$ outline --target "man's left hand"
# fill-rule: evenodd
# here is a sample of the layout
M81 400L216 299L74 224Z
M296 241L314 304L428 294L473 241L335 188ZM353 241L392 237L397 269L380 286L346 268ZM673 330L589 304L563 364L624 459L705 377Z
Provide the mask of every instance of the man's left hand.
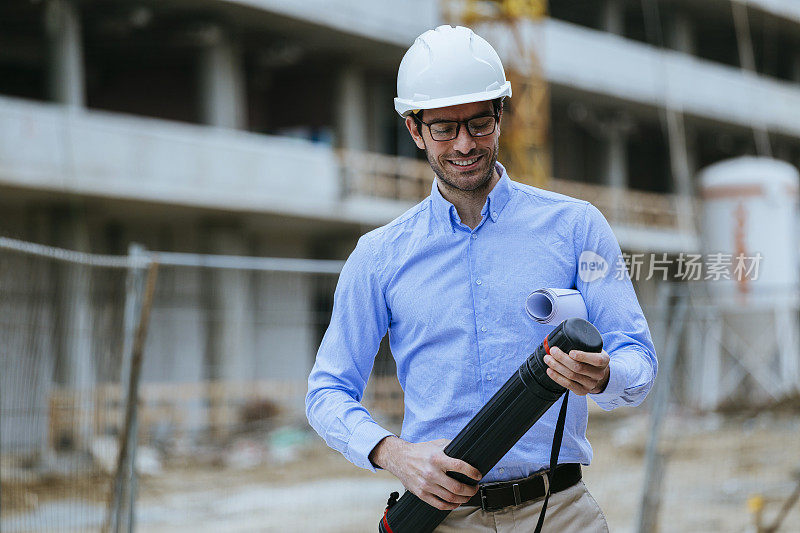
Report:
M545 355L544 362L548 365L547 374L554 381L560 385L581 396L591 393L599 393L604 391L610 377L609 362L610 358L605 349L598 353L571 350L568 355L556 347L550 347L550 355Z

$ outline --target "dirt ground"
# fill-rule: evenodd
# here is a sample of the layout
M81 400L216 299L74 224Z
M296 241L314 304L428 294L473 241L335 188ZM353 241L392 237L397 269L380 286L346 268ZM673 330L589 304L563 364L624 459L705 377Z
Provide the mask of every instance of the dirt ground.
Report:
M764 523L771 523L780 507L796 486L800 472L800 418L796 412L776 414L765 413L754 417L734 416L671 416L663 428L662 451L667 459L661 492L660 532L737 532L754 531L754 517L748 510L747 502L749 497L760 494L764 500ZM612 532L636 532L635 526L644 478L644 454L649 420L643 416L590 420L589 438L595 450L593 464L585 470L587 484L605 513ZM800 503L796 503L779 531L800 533Z
M385 473L372 474L352 466L338 454L316 446L302 460L276 468L253 469L245 472L202 470L162 476L144 484L140 503L141 531L251 531L298 531L374 532L389 492L403 489L393 477ZM748 497L759 494L765 499L764 522L770 523L794 487L800 471L800 416L796 413L767 413L756 416L671 416L663 428L663 451L668 460L661 493L660 532L741 532L753 530L754 519L747 506ZM643 415L592 414L589 436L596 453L591 467L585 468L587 485L604 510L612 532L633 532L643 483L644 452L649 420ZM800 502L795 505L779 531L800 532ZM173 518L167 523L157 517L166 514Z
M359 469L315 439L300 457L280 465L240 469L201 466L169 468L156 477L142 479L137 514L137 530L145 532L242 532L246 531L285 532L323 531L344 533L374 532L390 491L403 489L397 480L385 472L375 474ZM663 429L662 453L668 458L661 491L660 532L754 532L754 518L747 506L748 497L760 494L764 499L764 521L769 524L796 485L800 469L800 412L795 410L746 416L706 416L670 415ZM644 454L649 420L641 410L617 410L611 413L591 413L589 437L594 449L594 461L584 470L586 484L604 510L612 532L634 532L644 475ZM71 506L67 496L61 499L39 499L37 507L3 514L2 531L38 531L41 523L67 525L58 521L59 512ZM104 503L83 501L75 531L91 530L102 521ZM779 531L800 533L800 503L795 503ZM75 517L74 506L68 516Z

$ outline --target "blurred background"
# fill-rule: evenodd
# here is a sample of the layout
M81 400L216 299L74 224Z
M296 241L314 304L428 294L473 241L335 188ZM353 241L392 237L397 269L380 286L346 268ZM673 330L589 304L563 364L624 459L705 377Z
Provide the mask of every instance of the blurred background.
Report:
M469 25L498 49L515 92L505 111L500 158L515 180L590 201L604 213L617 237L659 353L658 383L642 407L590 412L589 435L596 455L584 477L615 531L800 531L800 439L797 199L800 158L800 3L796 0L544 0L450 1L416 0L5 0L0 3L0 531L375 531L390 491L403 488L390 474L362 471L328 448L307 424L303 410L306 380L329 319L338 271L360 235L391 220L429 194L433 175L393 108L397 66L417 35L442 23ZM404 407L388 343L383 342L363 401L379 424L399 432Z

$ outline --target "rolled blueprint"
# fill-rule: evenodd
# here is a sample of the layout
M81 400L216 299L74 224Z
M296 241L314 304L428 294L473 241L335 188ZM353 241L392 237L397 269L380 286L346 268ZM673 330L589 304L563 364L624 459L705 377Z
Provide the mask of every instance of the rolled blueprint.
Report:
M526 311L528 315L539 323L556 325L569 318L581 318L588 321L587 312L584 299L579 291L575 289L549 288L542 288L531 293L526 300Z

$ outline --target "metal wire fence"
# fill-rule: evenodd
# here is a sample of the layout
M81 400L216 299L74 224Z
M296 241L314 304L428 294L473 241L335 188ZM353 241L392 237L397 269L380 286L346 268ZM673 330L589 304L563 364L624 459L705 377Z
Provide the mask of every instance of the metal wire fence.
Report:
M326 261L155 253L133 245L128 256L98 256L2 238L0 248L0 475L2 502L0 527L5 531L117 531L156 527L164 520L157 505L137 510L139 476L171 479L178 490L193 490L184 473L222 470L260 472L264 479L317 444L303 413L307 376L329 318L340 261ZM387 344L383 343L365 402L386 425L396 424L402 411L402 399ZM232 490L214 493L214 504L221 507L242 505L241 496Z
M304 531L325 524L328 531L371 531L390 491L402 488L388 472L367 476L324 445L308 426L303 410L308 372L329 320L340 262L151 252L134 245L126 256L103 256L58 249L0 237L0 530L5 531ZM698 413L733 402L772 402L798 396L797 309L795 304L758 311L728 306L724 313L700 284L666 285L656 304L645 307L661 365L658 385L650 397L650 429L626 445L637 454L627 465L645 476L627 481L643 487L626 495L625 521L638 517L638 530L647 531L663 520L665 511L688 503L670 495L684 486L664 474L669 461L682 468L681 445L701 446L692 437L695 421L681 425L688 438L667 433L669 415L679 402L684 412ZM387 340L383 340L363 404L383 426L398 432L404 406ZM605 464L628 424L610 420L595 427L599 500L612 493L625 475ZM746 486L779 500L792 488L778 466L747 480ZM709 509L688 505L685 516L689 525ZM719 492L708 479L697 479L697 491ZM723 524L730 514L728 502L721 502L718 523ZM722 461L734 470L740 459ZM781 438L791 439L790 423Z
M92 502L102 501L107 490L98 481L91 457L109 455L108 444L95 438L113 431L120 423L103 408L116 400L111 392L120 386L119 361L123 336L122 307L113 303L124 300L125 269L97 265L81 255L43 254L44 248L26 246L17 251L4 249L1 257L2 295L0 299L0 405L0 445L2 449L2 504L3 530L55 530L67 522L84 523L91 512ZM47 498L58 498L71 503L38 516L27 514ZM6 518L13 515L20 517L11 524Z

